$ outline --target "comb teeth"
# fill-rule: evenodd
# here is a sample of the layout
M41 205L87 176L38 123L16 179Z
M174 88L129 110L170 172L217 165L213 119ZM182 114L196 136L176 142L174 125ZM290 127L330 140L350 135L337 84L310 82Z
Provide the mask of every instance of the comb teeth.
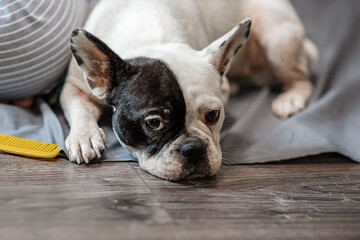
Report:
M56 144L52 144L29 140L0 134L0 151L14 154L33 157L42 158L53 158L57 156L59 152L59 148Z

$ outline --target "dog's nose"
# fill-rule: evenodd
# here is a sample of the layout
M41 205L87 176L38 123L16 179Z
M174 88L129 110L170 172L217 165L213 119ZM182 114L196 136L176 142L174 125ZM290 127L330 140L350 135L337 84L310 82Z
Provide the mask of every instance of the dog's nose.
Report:
M203 156L206 152L206 145L204 141L200 139L191 139L184 142L184 143L180 148L180 152L183 157L190 158L195 158Z

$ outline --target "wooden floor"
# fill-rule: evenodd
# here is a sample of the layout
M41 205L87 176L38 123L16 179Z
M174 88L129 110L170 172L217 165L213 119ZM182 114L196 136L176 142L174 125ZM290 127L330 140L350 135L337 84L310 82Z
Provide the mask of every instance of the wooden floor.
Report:
M0 154L0 240L24 239L191 239L360 239L360 164L354 163L341 156L333 154L275 164L235 166L223 167L221 173L214 178L175 183L160 180L142 171L136 163L96 163L89 166L83 165L79 166L62 159L54 161L41 161Z

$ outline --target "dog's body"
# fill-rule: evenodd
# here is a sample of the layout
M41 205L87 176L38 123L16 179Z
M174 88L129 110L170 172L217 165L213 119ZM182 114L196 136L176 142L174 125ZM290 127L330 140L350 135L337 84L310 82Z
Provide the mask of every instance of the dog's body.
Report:
M230 86L226 76L256 83L279 83L283 85L284 92L273 103L273 111L278 115L285 118L303 109L311 95L312 88L308 78L311 65L315 62L317 53L314 45L304 38L304 31L301 23L290 3L285 0L227 0L223 1L203 0L122 0L117 1L103 0L94 10L89 19L84 30L74 31L72 38L72 50L76 60L71 62L67 79L61 97L61 103L66 117L71 127L71 131L66 141L66 145L71 161L87 163L100 154L104 147L104 134L97 124L103 106L107 103L114 107L113 126L120 143L138 158L140 166L145 170L159 177L170 180L177 180L183 178L215 175L221 165L220 132L224 118L224 107L230 92ZM245 17L251 17L253 21L250 39L248 43L251 21L246 19L226 34L225 33ZM76 65L77 61L82 73Z

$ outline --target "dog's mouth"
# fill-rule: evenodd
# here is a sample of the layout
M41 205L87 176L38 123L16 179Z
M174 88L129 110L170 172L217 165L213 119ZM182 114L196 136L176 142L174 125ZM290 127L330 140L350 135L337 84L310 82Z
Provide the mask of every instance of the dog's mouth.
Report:
M191 171L187 171L183 172L177 181L180 180L192 180L206 177L207 175L208 177L208 174L195 170Z
M191 180L201 178L203 178L210 175L210 169L211 167L207 164L207 160L196 164L186 163L183 165L182 172L179 179L180 180L184 179L185 180Z
M192 180L206 177L207 175L203 173L195 171L189 175L185 178L183 179L188 180Z

